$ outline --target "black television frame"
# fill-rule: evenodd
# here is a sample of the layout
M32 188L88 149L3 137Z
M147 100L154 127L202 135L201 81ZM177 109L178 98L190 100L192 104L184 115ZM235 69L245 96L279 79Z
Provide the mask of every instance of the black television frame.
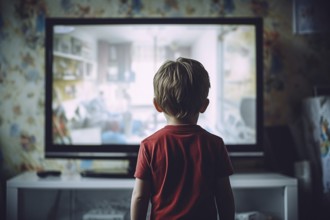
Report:
M233 18L228 18L46 18L45 46L45 133L45 158L65 158L88 159L123 159L134 160L138 154L139 145L123 145L111 144L111 147L99 146L74 145L76 146L53 144L53 139L52 128L53 124L52 119L52 97L53 93L52 89L53 81L52 67L53 53L53 29L54 25L75 25L98 24L124 24L128 25L143 24L184 24L188 25L195 24L243 24L254 25L256 29L256 70L257 74L256 81L257 86L256 101L256 144L228 145L228 151L231 157L260 157L264 155L263 146L263 22L262 18Z

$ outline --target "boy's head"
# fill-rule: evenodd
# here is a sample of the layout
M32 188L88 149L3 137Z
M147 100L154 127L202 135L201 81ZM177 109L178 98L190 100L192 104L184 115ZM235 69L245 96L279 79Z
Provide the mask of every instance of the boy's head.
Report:
M180 120L185 120L196 116L200 112L204 112L203 106L207 103L205 108L207 107L208 101L208 95L210 86L210 82L208 73L200 62L192 59L183 58L179 58L175 61L167 61L161 66L155 75L153 81L155 99L154 100L163 112Z

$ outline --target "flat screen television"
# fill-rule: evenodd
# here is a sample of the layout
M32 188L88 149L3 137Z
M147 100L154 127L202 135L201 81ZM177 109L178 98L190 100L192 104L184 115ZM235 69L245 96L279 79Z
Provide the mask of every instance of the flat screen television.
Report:
M200 115L199 124L209 131L222 137L231 156L263 156L262 145L263 114L262 79L262 43L262 18L86 18L47 18L46 23L45 50L46 86L45 117L45 154L47 158L118 158L123 159L136 157L141 140L165 125L165 117L153 108L153 90L152 83L154 74L164 61L184 57L196 59L202 63L210 75L211 85L209 96L210 104L206 112Z

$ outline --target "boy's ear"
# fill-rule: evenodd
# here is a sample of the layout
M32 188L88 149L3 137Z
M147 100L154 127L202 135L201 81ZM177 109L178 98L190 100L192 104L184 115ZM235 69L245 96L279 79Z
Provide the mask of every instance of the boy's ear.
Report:
M200 113L204 113L206 110L209 104L209 99L206 99L201 107L199 111Z
M157 111L159 112L163 112L162 108L159 106L154 97L153 102L154 106Z

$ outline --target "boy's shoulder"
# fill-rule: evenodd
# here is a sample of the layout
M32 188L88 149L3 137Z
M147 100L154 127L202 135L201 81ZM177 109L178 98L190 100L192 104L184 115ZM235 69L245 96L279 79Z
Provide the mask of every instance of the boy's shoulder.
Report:
M170 131L167 128L167 126L164 126L148 136L144 139L143 139L141 143L152 142L156 141L156 140L165 135Z
M158 130L154 133L147 137L142 141L142 143L155 142L160 139L167 137L172 136L177 138L181 136L183 137L192 136L200 136L211 141L219 142L223 142L223 140L221 137L214 134L210 132L198 125L166 125L166 126Z

